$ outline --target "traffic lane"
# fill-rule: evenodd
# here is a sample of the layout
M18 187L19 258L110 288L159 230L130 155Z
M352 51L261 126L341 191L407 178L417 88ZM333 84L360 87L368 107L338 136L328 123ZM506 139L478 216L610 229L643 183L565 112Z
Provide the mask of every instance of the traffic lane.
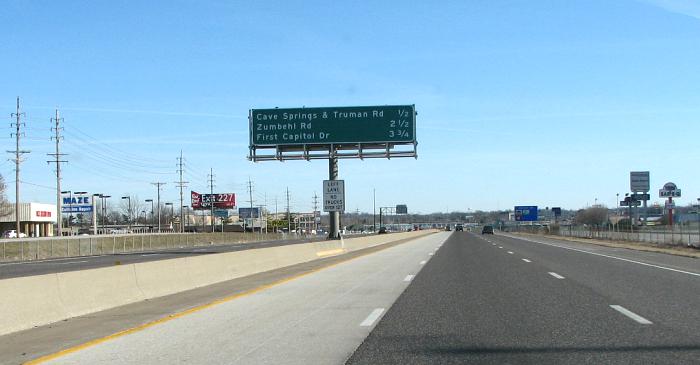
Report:
M112 266L119 264L123 265L201 255L221 253L280 246L313 242L311 239L295 239L293 240L276 240L245 243L235 243L227 245L200 246L163 250L156 250L93 256L82 256L35 261L29 261L5 263L0 263L0 280L11 278L91 269Z
M600 256L600 250L595 254L543 244L512 237L497 235L490 239L508 251L514 252L515 258L526 258L564 276L580 285L588 287L618 303L639 313L656 324L666 326L691 335L697 334L700 329L700 276L691 271L683 272L664 269L663 265L649 266L640 260L636 262L619 260L614 257L627 259L627 255L606 252L604 256Z
M622 247L611 247L576 241L570 241L551 237L528 235L518 235L506 233L500 233L497 235L522 239L522 240L553 244L565 247L585 250L596 253L616 255L633 260L642 261L650 264L659 265L686 271L692 271L700 273L700 259L691 257L656 252L636 250Z
M342 364L367 335L374 324L411 281L408 275L415 275L423 266L420 262L427 261L448 235L440 233L416 239L309 274L299 277L205 309L73 352L48 362L54 364L99 363L170 363L183 362L223 364L237 363Z
M651 326L639 324L610 307L611 301L590 288L565 279L558 279L549 274L548 268L535 262L528 263L470 234L457 232L449 239L438 253L416 277L409 288L402 294L347 363L351 364L502 363L697 363L700 353L697 335L690 337L661 326Z

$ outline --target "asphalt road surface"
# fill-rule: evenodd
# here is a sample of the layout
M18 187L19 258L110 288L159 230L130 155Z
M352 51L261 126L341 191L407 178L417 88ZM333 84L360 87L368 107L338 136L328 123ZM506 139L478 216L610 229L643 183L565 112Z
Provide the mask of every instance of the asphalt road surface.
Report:
M45 359L50 364L120 364L193 363L222 364L461 364L466 363L491 364L700 364L700 262L696 259L538 238L520 238L503 235L480 235L464 232L442 232L352 257L301 274L290 273L273 283L246 283L251 289L193 310L176 311L162 319L126 332L118 325L121 318L133 318L128 312L118 310L108 320L85 318L84 325L94 329L106 321L115 324L115 332L103 333L100 338ZM17 335L28 340L39 338L59 351L67 340L57 340L50 327ZM173 300L186 307L186 298L176 295L156 303L161 308ZM63 331L66 336L82 331ZM70 328L70 321L57 327Z
M455 232L392 307L349 360L347 364L423 364L427 363L558 364L586 363L591 364L700 364L700 261L687 258L538 239L526 240L510 237Z
M258 241L257 242L202 246L125 253L89 256L83 256L30 261L0 263L0 280L10 278L91 269L112 266L118 263L123 265L136 263L185 257L237 251L304 243L323 239L323 237L309 239L301 239Z

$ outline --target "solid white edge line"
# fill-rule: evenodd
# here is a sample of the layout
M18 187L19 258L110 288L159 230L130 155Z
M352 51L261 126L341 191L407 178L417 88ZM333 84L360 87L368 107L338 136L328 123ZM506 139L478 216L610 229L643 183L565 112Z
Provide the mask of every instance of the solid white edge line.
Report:
M378 308L374 310L369 314L369 316L359 325L363 327L368 327L373 325L375 321L379 318L384 311L384 308Z
M72 264L83 263L90 262L87 260L83 260L79 261L74 261L68 262L58 263L55 265L65 265Z
M623 261L642 265L671 271L700 277L700 273L696 273L662 266L623 258L618 257L604 254L596 253L580 249L566 247L554 244L537 241L515 237L510 237L512 238L521 240L555 247L589 254Z
M412 275L407 275L404 279L403 281L405 282L409 282L416 276Z
M564 279L566 278L554 272L548 272L548 274L558 279Z
M610 305L610 307L637 322L641 324L650 325L648 324L653 324L652 322L634 313L619 305Z
M531 263L531 261L527 259L522 259L524 262Z

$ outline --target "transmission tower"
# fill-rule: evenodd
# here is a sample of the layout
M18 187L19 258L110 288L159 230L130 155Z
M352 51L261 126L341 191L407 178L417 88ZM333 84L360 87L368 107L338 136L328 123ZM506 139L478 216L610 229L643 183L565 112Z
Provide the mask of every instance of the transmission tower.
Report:
M210 168L210 173L208 176L208 180L210 187L210 200L211 222L211 231L213 232L215 231L214 220L214 203L215 199L214 194L214 188L215 176L213 173L213 168Z
M20 120L23 117L27 115L20 111L20 100L17 96L16 113L12 113L11 116L15 118L15 122L11 124L11 127L15 127L15 133L10 135L16 137L16 149L13 151L5 151L14 155L14 159L9 159L15 162L15 170L16 174L15 183L16 186L15 203L16 237L20 238L20 219L19 215L20 209L20 165L23 160L22 155L32 152L28 150L20 150L20 140L24 133L20 131L22 127L26 127L25 123Z
M60 153L60 142L64 137L60 136L63 129L60 124L63 119L59 117L59 110L55 109L55 118L51 118L51 121L56 125L50 129L55 133L50 139L55 140L55 153L49 153L48 156L52 156L54 160L47 161L47 163L55 163L56 167L55 171L56 175L57 213L58 220L57 229L57 236L62 237L62 202L61 191L62 193L61 184L61 163L65 163L69 162L60 158L67 155Z
M181 151L180 156L181 157L177 158L178 162L178 168L177 172L179 173L179 181L175 183L178 188L179 186L180 196L180 233L184 232L184 227L185 225L183 212L184 206L184 199L183 190L189 182L183 180L184 166L184 162L182 150Z

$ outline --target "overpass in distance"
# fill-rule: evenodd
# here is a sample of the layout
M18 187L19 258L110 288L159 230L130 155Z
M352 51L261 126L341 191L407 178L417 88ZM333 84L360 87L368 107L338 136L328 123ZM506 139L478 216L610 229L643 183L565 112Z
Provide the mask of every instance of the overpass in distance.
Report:
M472 232L448 232L435 230L349 238L341 242L264 242L242 249L181 256L176 251L156 261L128 261L121 265L86 267L70 271L50 270L0 278L0 309L26 322L46 314L9 305L8 290L28 298L50 297L53 289L32 294L39 286L17 286L49 277L63 285L56 295L78 307L101 296L135 295L149 298L105 309L0 335L0 363L92 364L115 363L301 364L546 363L655 363L694 364L700 359L700 262L695 258L606 247L545 237L504 234L482 235ZM92 279L92 288L70 292L72 296L90 295L79 301L67 297L70 284ZM226 279L199 285L220 272L228 272ZM99 285L122 288L122 293L95 290ZM192 283L155 296L191 279ZM131 288L128 276L133 274L135 288Z

